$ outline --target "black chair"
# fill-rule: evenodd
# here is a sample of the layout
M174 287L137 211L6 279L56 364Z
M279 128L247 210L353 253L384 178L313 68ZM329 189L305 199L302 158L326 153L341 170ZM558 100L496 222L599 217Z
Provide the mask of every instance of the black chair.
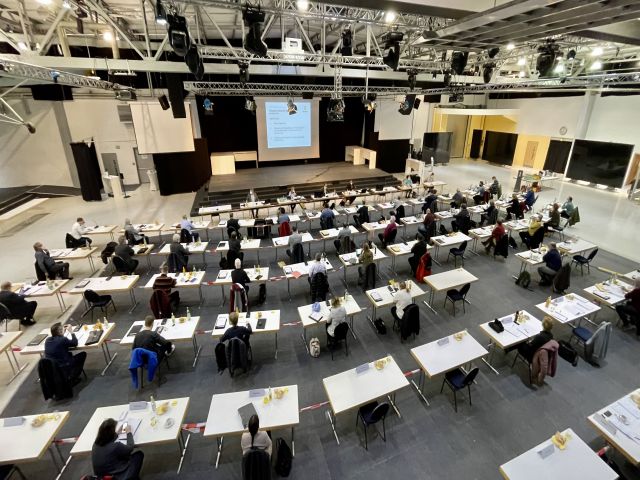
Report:
M94 291L89 289L84 291L83 296L89 308L82 314L82 317L86 317L87 313L91 312L91 318L93 323L93 312L95 308L99 308L103 312L104 316L107 316L109 303L113 306L114 311L116 311L115 303L114 303L111 295L99 295Z
M344 322L336 327L334 331L334 335L332 336L327 333L327 347L331 352L331 356L333 361L333 354L336 347L339 347L341 342L344 342L345 348L345 355L348 356L348 348L347 335L349 331L349 327L348 323Z
M358 215L353 215L354 225L356 228L360 229L362 226L362 224Z
M441 389L441 394L446 383L454 393L454 408L457 413L457 391L462 390L467 386L470 406L472 404L470 387L479 372L479 368L475 367L470 372L466 373L460 368L454 370L446 373Z
M116 273L121 274L129 275L133 274L133 272L129 266L125 263L123 259L113 254L112 258L112 262Z
M461 301L463 305L463 312L466 313L465 306L465 302L466 296L470 288L470 284L468 283L463 286L460 290L455 289L451 289L447 291L446 298L445 296L444 306L446 306L446 301L449 300L452 302L453 307L453 311L454 317L456 312L455 307L455 302Z
M76 239L70 234L68 232L65 236L65 244L66 248L77 248L83 246L84 246L84 242L82 240Z
M375 263L370 263L366 268L364 273L363 286L363 290L366 291L371 288L371 289L375 288L376 279L377 271L377 267Z
M252 447L247 453L243 455L242 462L242 476L243 480L271 480L271 464L269 454L264 450L254 447Z
M386 416L389 410L389 403L385 402L381 403L374 401L359 408L356 420L356 429L358 424L359 419L362 423L364 428L365 438L365 449L368 449L368 441L367 432L368 426L375 426L378 422L382 421L383 430L382 434L382 438L386 443L386 431L385 422Z
M302 243L295 243L291 250L287 250L287 253L291 260L292 264L300 263L304 261L304 249Z
M419 331L420 327L420 314L419 307L414 303L405 306L402 318L398 319L395 315L394 322L394 330L396 330L396 321L398 324L397 329L400 335L401 343L413 333L414 340Z
M43 357L39 361L37 366L40 386L45 400L52 399L59 401L73 396L73 386L66 372L53 360Z
M14 473L18 475L22 480L26 480L26 478L18 466L13 464L9 464L0 466L0 480L8 480L13 477Z
M56 276L57 275L52 275L50 271L43 271L38 264L37 260L34 264L35 271L36 273L36 277L38 281L46 281L47 279L54 280L55 280Z
M167 264L168 262L169 271L173 273L178 273L183 271L183 269L186 269L188 264L184 256L176 253L169 253Z
M590 253L588 257L585 257L581 255L575 255L572 260L571 265L575 263L581 267L581 275L583 275L583 267L586 265L588 269L588 274L590 274L590 264L598 252L598 247Z
M183 228L180 232L180 243L192 243L193 241L193 236L189 231L189 230Z
M450 256L453 255L455 263L455 267L457 267L457 258L461 258L462 264L463 267L464 265L464 255L467 245L467 241L465 241L461 243L459 247L455 247L450 249L449 254L447 258L447 263L448 261Z
M8 330L8 326L10 321L15 320L18 322L18 329L20 332L20 319L15 317L10 311L4 304L0 303L0 323L3 322L5 323L5 332L9 331Z
M398 230L396 229L395 229L390 232L388 237L386 238L383 237L383 234L379 234L382 242L382 247L385 248L390 244L393 244L397 235Z
M530 249L534 249L539 248L540 244L544 241L545 229L544 227L540 227L529 240L528 246Z

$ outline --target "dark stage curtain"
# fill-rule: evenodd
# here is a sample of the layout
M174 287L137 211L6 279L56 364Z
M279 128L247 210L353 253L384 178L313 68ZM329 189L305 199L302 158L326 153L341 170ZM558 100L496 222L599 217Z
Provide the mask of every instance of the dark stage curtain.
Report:
M487 131L485 135L485 139L482 158L491 162L506 165L512 165L518 136L517 134L505 133L501 132Z
M545 161L544 169L554 172L564 174L570 151L573 142L565 141L551 140Z
M85 201L91 201L102 200L101 195L101 190L103 186L102 182L100 169L95 146L93 142L88 146L85 142L76 142L70 144L73 154L78 174L82 196Z
M409 139L403 139L399 140L378 140L377 145L376 167L390 173L395 173L404 172L410 146L409 145Z
M169 195L179 193L186 193L196 191L205 183L209 181L212 173L208 147L206 139L194 139L195 152L180 152L160 154L153 154L153 158L158 176L158 181L161 195Z

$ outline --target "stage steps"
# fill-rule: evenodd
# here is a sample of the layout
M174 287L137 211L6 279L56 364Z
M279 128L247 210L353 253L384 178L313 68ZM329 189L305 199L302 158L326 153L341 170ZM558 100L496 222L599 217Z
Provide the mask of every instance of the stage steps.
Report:
M234 190L211 192L205 186L197 192L193 207L192 206L191 216L197 216L199 208L208 206L230 204L234 207L239 207L239 203L244 203L248 192L248 188L240 190ZM322 192L325 184L327 185L328 191L334 191L341 192L347 190L350 179L325 182L313 182L302 184L294 184L296 192L309 198L316 192ZM392 175L383 175L374 177L360 178L353 179L354 187L359 190L364 188L371 189L380 186L398 186L401 182ZM254 188L259 200L269 200L274 204L277 198L287 194L291 185L284 185Z

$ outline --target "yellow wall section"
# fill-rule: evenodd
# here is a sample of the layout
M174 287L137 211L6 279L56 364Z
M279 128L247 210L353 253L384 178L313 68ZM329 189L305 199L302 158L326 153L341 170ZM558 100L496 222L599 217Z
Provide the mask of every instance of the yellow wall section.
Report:
M516 133L516 129L517 123L503 116L493 115L491 116L486 116L485 119L484 130L506 133Z
M437 108L433 109L434 113L433 115L432 132L447 132L447 119L448 115L441 114Z

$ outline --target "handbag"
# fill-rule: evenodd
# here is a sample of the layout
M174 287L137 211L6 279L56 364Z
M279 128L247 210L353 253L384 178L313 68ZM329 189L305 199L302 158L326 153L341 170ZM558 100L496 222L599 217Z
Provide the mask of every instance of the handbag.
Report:
M489 327L493 329L496 333L501 333L504 331L504 327L502 323L496 318L495 317L494 321L489 322Z

